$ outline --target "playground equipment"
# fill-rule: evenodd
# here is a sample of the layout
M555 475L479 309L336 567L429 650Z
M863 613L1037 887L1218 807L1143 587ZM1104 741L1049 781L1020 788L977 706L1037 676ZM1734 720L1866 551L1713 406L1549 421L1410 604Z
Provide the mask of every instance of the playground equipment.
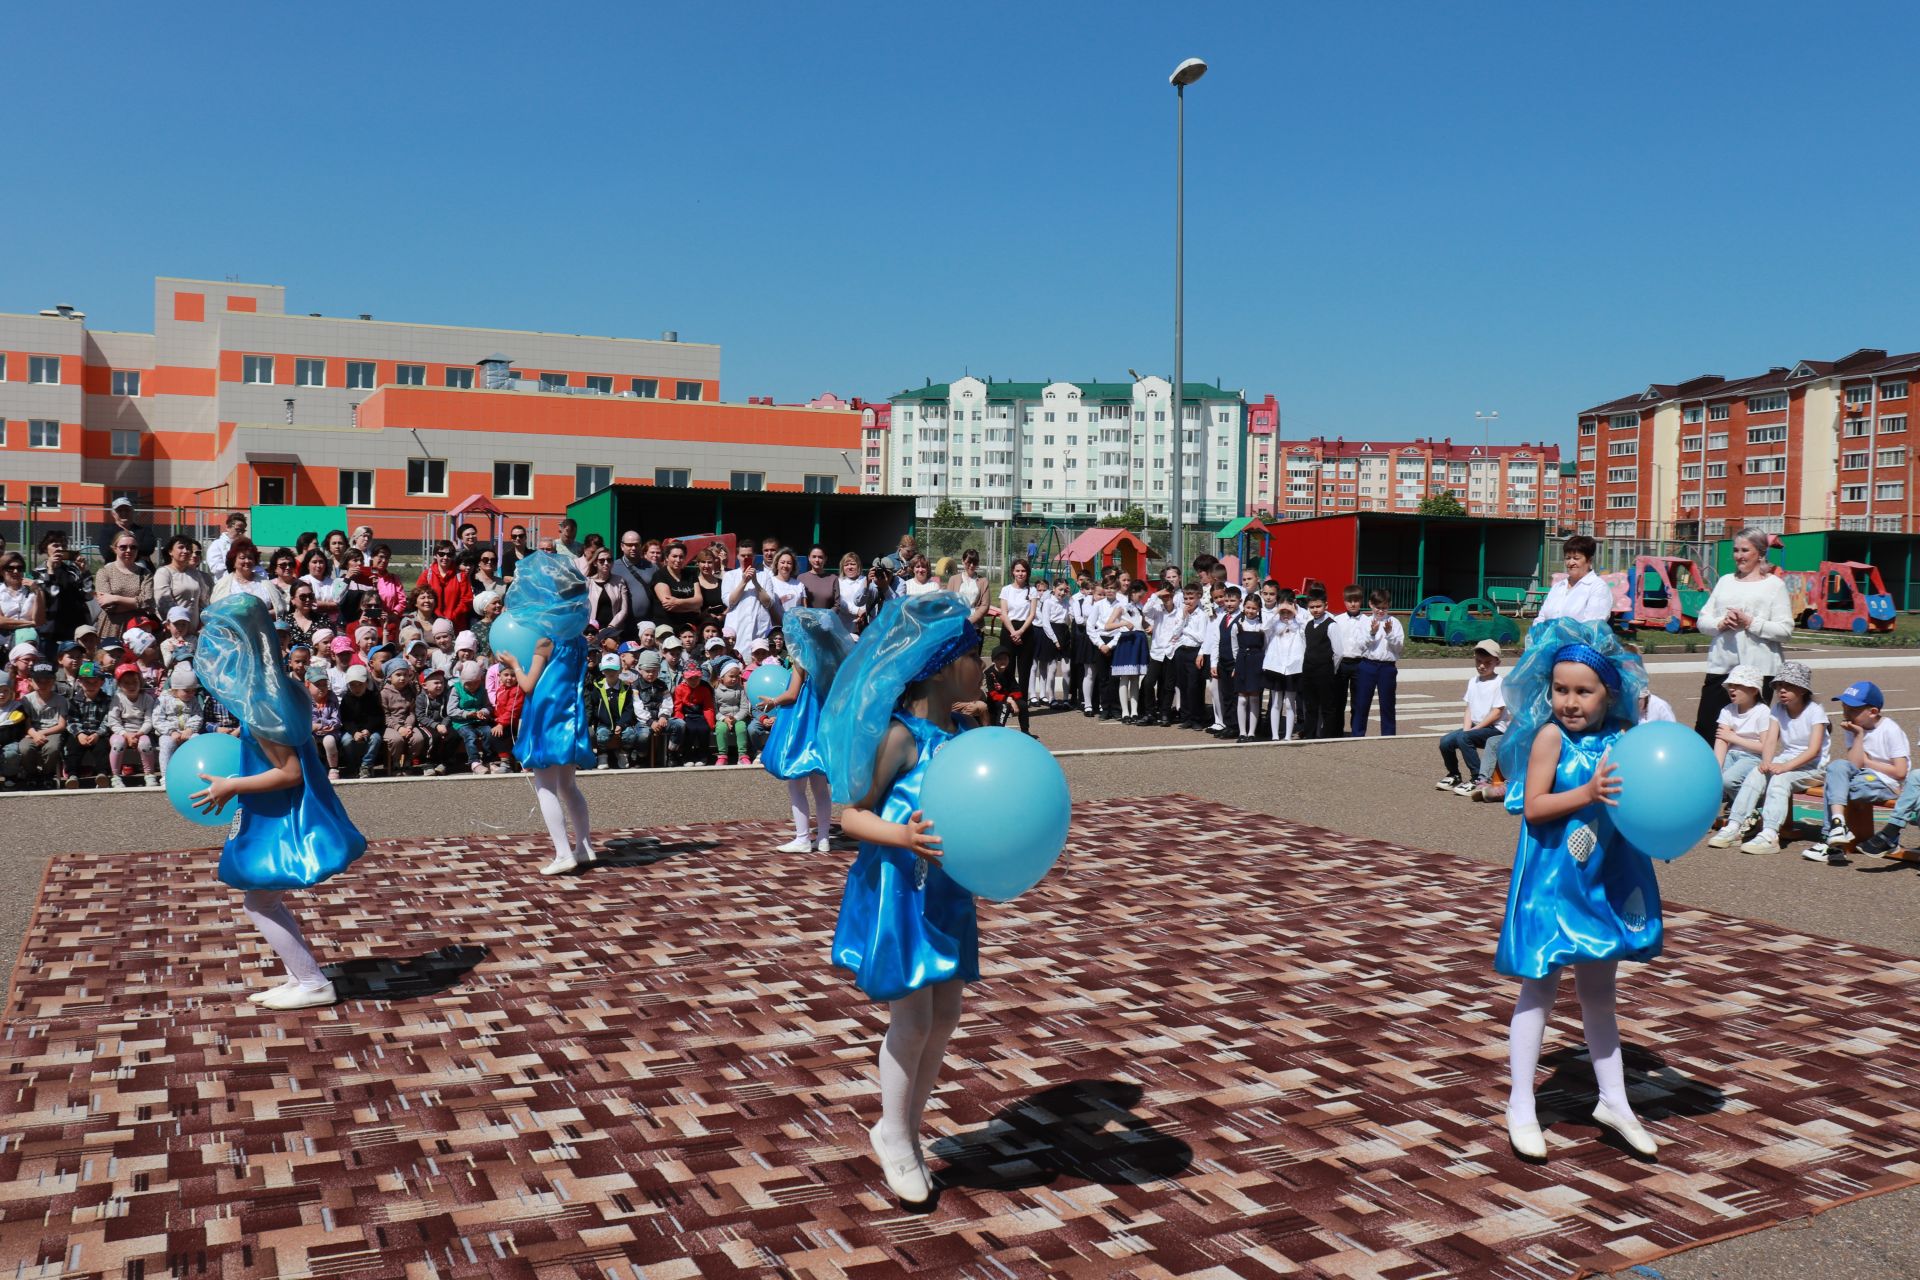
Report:
M1797 624L1811 630L1846 630L1856 634L1891 631L1896 617L1893 602L1875 566L1857 561L1826 561L1815 572L1784 572Z
M1454 602L1450 596L1436 595L1421 600L1409 614L1406 626L1408 639L1440 640L1444 638L1436 623L1435 612L1444 607L1450 607Z
M1641 628L1657 627L1673 633L1696 629L1698 616L1709 595L1705 579L1698 565L1688 557L1638 556L1627 576L1627 626Z
M1491 599L1478 596L1456 601L1444 596L1432 596L1423 600L1415 607L1407 626L1409 637L1441 640L1450 645L1468 645L1490 638L1504 645L1516 643L1519 637L1518 623L1500 613Z
M1084 531L1061 551L1060 558L1065 561L1074 575L1091 574L1097 581L1106 568L1120 569L1136 578L1145 577L1151 549L1139 536L1124 528L1095 527Z

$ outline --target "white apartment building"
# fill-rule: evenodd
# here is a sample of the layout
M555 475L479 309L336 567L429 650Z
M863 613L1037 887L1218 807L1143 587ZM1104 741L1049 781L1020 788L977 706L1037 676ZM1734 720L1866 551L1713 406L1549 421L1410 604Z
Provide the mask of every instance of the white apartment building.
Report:
M971 516L987 521L1035 518L1095 519L1141 506L1150 523L1165 523L1171 516L1173 454L1170 381L1153 375L1131 382L997 382L969 376L894 396L886 446L887 493L915 496L917 514L924 519L949 497ZM1215 526L1240 514L1245 407L1244 393L1189 381L1184 393L1184 520L1191 527Z

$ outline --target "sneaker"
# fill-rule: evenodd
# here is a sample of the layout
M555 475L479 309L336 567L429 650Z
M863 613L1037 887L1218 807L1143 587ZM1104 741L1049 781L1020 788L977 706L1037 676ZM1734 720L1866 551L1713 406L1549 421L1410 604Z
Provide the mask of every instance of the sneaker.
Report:
M429 776L442 776L447 774L448 770L446 765L442 763L436 763L424 772Z
M614 752L611 757L612 761L612 767L616 769L624 769L628 767L628 758L626 752Z
M1811 862L1824 863L1829 861L1828 845L1822 843L1814 843L1802 849L1799 856Z
M725 767L730 766L733 762L731 756L727 754L720 754L716 760L716 765L720 767Z
M484 775L488 773L488 769L486 765L477 761L470 763L470 772L479 775Z
M813 842L805 837L798 837L780 846L776 846L775 852L782 853L799 853L814 852Z
M1900 851L1903 827L1887 824L1867 840L1862 842L1857 846L1858 852L1873 856L1886 857Z
M60 785L64 789L70 790L79 788L80 780L79 776L68 775Z
M1756 855L1778 853L1782 851L1782 846L1775 832L1763 829L1756 836L1742 844L1740 848L1743 853Z
M832 851L831 841L824 839L816 841L814 849L815 852L824 854Z
M111 779L111 789L117 790L126 789L126 782L124 777L116 772Z
M330 782L339 782L341 779L341 771L337 768L328 768L328 778Z
M502 763L496 763L491 766L490 772L496 775L501 775L510 772L509 766Z
M161 783L160 775L151 773L143 774L143 783L145 787L150 789L159 787Z
M1850 829L1843 819L1836 817L1832 821L1827 834L1826 842L1829 846L1838 845L1842 846L1851 845L1854 841L1854 837Z
M1707 842L1709 848L1727 848L1732 847L1740 843L1743 833L1742 826L1729 822L1718 830Z
M1464 797L1475 795L1485 784L1485 780L1464 782L1452 788L1454 794Z
M1448 791L1456 789L1461 783L1461 778L1456 774L1449 774L1435 784L1435 790Z

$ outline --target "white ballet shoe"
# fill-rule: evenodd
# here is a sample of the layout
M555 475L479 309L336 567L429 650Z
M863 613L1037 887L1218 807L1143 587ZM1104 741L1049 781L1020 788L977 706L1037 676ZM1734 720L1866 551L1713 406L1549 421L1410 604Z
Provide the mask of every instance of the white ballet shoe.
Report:
M803 837L797 837L776 848L774 852L787 853L804 853L814 851L813 841Z
M903 1203L916 1205L926 1202L931 1196L928 1177L917 1151L903 1156L890 1152L882 1141L877 1124L869 1130L870 1144L889 1190Z
M1605 1127L1611 1129L1623 1139L1627 1145L1640 1155L1651 1157L1657 1154L1658 1145L1654 1138L1643 1128L1637 1118L1630 1111L1624 1116L1616 1115L1605 1103L1597 1106L1592 1114L1595 1121Z
M294 1010L329 1005L337 1001L334 985L329 981L316 986L292 984L268 992L259 1002L263 1008L278 1010Z
M576 850L575 856L578 863L587 864L595 862L598 857L598 850L582 843Z
M265 1002L269 996L288 987L296 985L293 979L289 977L280 984L276 986L265 988L250 994L245 998L251 1003L260 1004Z
M1507 1122L1509 1138L1515 1151L1525 1158L1539 1160L1547 1158L1547 1149L1542 1131L1536 1121L1517 1121L1509 1115Z
M561 854L557 854L551 862L542 868L540 874L547 876L561 875L577 870L580 864L572 851Z
M814 851L818 853L828 853L832 851L831 842L826 839L822 839L815 842Z

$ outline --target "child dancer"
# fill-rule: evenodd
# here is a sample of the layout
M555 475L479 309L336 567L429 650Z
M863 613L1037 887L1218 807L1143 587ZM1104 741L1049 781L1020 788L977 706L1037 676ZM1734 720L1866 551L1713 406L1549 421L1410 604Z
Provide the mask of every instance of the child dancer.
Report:
M313 741L311 702L283 671L270 608L254 595L236 592L211 605L204 613L193 665L203 689L240 721L242 774L223 778L199 775L208 785L191 798L204 811L217 814L232 797L242 796L238 823L224 845L218 873L221 881L244 891L243 908L286 968L284 984L249 996L250 1001L278 1011L333 1004L337 995L282 897L288 889L312 887L347 867L365 851L365 841L341 807Z
M795 839L775 850L782 853L830 852L831 795L820 738L820 710L848 653L857 642L837 613L828 609L792 609L785 614L784 633L794 664L786 689L776 697L761 700L760 713L776 712L767 740L761 750L761 763L772 776L786 780L795 830Z
M553 860L540 870L544 876L569 873L598 856L589 843L589 808L576 780L577 769L594 763L582 690L587 652L584 634L589 618L586 583L572 555L535 551L520 558L508 597L508 608L514 616L543 636L536 646L531 663L523 669L515 656L502 650L497 654L508 681L525 697L513 754L532 774L537 800L556 852Z
M1501 747L1508 812L1524 814L1495 962L1497 972L1522 979L1509 1036L1511 1087L1506 1119L1512 1145L1524 1158L1543 1159L1547 1151L1535 1110L1534 1077L1561 967L1572 965L1599 1096L1593 1117L1645 1156L1658 1149L1629 1108L1615 1010L1615 970L1620 959L1647 960L1661 953L1663 923L1657 882L1649 859L1614 836L1604 810L1617 804L1622 787L1604 753L1635 720L1646 671L1603 624L1561 618L1535 624L1526 653L1503 686L1515 720Z
M964 982L979 979L974 899L940 869L940 839L918 809L924 773L935 752L957 734L953 704L976 700L981 686L980 638L958 596L943 592L889 604L870 626L829 694L823 722L833 795L844 803L842 828L861 842L859 855L850 868L832 946L832 964L851 971L864 994L889 1005L888 1029L878 1056L882 1114L868 1135L889 1189L905 1203L922 1203L931 1196L931 1182L919 1141L922 1114L937 1081L947 1042L959 1022Z

